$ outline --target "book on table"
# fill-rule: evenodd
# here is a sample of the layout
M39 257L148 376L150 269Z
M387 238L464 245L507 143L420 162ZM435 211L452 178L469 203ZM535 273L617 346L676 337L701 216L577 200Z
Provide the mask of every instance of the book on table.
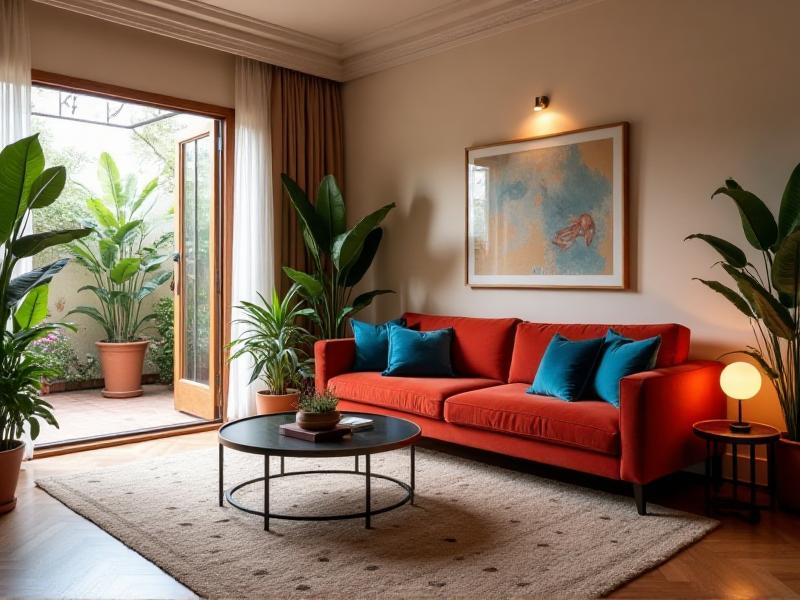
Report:
M329 430L313 431L304 429L295 423L287 423L280 426L280 433L286 436L313 442L323 442L336 441L351 433L351 428L345 425L339 424L334 428Z
M340 420L339 424L350 427L353 431L357 431L373 427L374 423L372 419L365 418L353 416L346 416Z

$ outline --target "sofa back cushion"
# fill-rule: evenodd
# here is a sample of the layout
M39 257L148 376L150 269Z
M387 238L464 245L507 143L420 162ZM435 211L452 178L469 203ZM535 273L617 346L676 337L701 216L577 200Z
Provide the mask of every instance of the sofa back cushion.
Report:
M656 359L656 369L681 364L688 359L690 333L689 328L676 324L622 325L612 324L554 324L523 322L517 326L510 371L508 379L509 383L530 383L534 380L541 360L550 341L556 333L573 340L603 337L611 327L623 336L636 340L660 336L661 344Z
M457 375L486 378L504 381L507 379L514 340L514 333L519 320L514 318L480 318L447 316L416 313L406 313L404 317L409 328L425 331L449 328L454 330L452 346L452 366Z

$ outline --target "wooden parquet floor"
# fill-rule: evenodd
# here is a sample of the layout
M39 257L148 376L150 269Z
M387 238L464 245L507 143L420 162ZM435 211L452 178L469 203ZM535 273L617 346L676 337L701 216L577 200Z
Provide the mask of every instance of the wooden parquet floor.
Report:
M194 597L191 591L100 529L69 510L34 486L35 478L113 465L197 449L215 444L215 432L207 432L36 460L25 464L18 489L19 505L16 510L0 518L0 598L170 598L181 599ZM722 598L727 599L800 598L800 517L777 512L765 515L760 524L752 525L733 517L723 519L722 527L657 568L614 592L614 598ZM656 502L697 512L702 505L702 487L695 477L683 474L660 483L654 491ZM536 470L528 463L511 464L523 470ZM482 455L477 457L492 462L504 462ZM568 479L573 476L562 472L558 477ZM369 599L369 589L358 596ZM611 484L593 481L594 485L606 486Z

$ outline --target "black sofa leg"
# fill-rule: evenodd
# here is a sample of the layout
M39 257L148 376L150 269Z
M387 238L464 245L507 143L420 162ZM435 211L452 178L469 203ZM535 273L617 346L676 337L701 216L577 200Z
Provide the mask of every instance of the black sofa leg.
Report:
M647 502L646 497L646 490L645 485L641 484L633 484L634 494L638 515L646 515L646 506Z

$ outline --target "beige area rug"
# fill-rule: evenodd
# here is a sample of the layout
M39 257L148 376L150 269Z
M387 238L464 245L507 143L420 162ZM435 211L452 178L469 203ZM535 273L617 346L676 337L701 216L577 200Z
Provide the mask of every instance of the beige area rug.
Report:
M217 503L217 449L210 449L87 473L44 479L36 483L67 506L100 526L199 594L211 598L511 598L596 598L655 566L717 527L715 520L650 505L651 516L638 517L632 499L507 470L424 449L417 450L417 503L373 518L373 530L365 530L363 520L328 522L272 521L272 532L263 532L261 518ZM276 479L270 487L273 513L325 513L363 510L364 478L351 475L315 475ZM262 475L263 458L226 450L226 486ZM410 465L407 449L373 457L373 471L407 480ZM352 459L287 459L287 470L353 467ZM373 484L373 506L385 506L401 498L404 492L386 481ZM256 509L263 501L261 484L239 491L241 502ZM273 459L273 474L278 470L278 459Z

